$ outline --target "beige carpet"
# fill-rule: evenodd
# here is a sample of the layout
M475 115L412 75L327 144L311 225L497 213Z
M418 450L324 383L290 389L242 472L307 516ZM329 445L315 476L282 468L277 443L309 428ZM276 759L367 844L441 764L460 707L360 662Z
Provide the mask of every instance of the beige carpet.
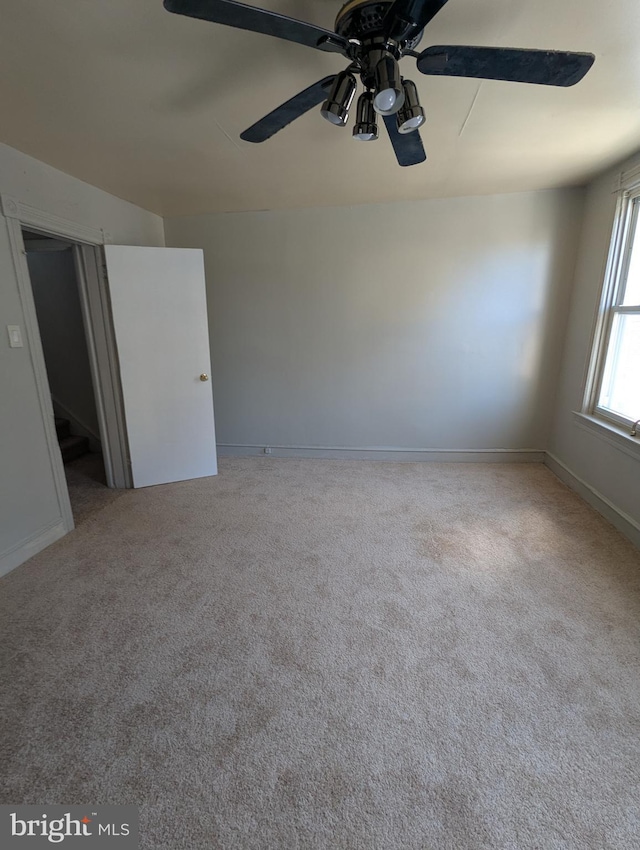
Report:
M350 848L354 850L588 850L630 850L640 845L640 553L541 465L448 465L251 459L223 460L219 477L126 493L90 517L73 533L1 581L4 725L2 803L139 803L144 847L155 850Z

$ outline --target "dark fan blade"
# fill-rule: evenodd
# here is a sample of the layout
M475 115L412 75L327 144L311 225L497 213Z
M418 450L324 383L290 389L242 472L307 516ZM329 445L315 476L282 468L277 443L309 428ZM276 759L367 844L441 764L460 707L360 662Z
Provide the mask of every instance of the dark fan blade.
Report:
M384 116L384 122L388 132L399 165L404 166L409 166L421 163L427 160L426 154L418 130L405 134L401 134L398 132L395 115Z
M281 105L243 132L240 138L246 141L257 143L265 141L299 117L322 102L326 97L335 77L330 76L323 79L299 93Z
M387 12L383 24L383 30L388 37L398 41L405 41L414 37L432 20L449 0L396 0Z
M345 53L347 41L335 33L305 22L231 0L164 0L164 7L170 12L269 35L326 51Z
M417 60L418 70L424 74L478 78L568 87L580 81L591 67L595 59L594 54L521 49L461 46L434 46L422 51Z

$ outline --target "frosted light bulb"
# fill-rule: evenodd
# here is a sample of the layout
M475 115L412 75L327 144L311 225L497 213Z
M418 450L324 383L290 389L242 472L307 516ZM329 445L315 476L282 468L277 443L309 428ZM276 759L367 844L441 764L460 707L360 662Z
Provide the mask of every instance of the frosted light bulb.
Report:
M397 95L394 89L389 88L381 91L376 94L374 100L374 107L376 111L382 114L389 113L393 108L395 104Z
M406 134L414 130L419 128L425 121L425 117L422 115L417 115L406 120L398 129L399 133Z
M339 115L337 115L327 110L323 109L321 111L321 116L331 123L337 126L342 126L347 122Z

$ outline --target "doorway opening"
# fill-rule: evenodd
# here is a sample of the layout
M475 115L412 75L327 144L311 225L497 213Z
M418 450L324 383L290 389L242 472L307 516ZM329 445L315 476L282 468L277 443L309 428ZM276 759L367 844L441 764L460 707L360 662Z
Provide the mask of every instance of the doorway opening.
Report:
M62 460L74 524L81 524L100 509L121 496L125 490L115 488L105 463L109 458L104 446L108 436L101 421L99 375L92 364L92 340L89 316L82 286L81 247L70 240L52 236L22 227L22 234L54 420L56 436Z

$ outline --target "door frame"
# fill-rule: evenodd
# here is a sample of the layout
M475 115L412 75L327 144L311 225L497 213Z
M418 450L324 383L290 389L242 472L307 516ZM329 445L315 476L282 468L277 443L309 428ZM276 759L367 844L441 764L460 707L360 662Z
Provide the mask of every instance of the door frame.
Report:
M33 369L35 377L39 403L59 506L66 531L72 530L74 526L63 463L55 428L54 415L22 232L25 228L72 243L92 378L96 399L99 427L108 486L128 488L132 486L118 361L109 303L108 285L104 263L103 245L111 242L111 234L38 209L5 194L0 194L0 207L6 221Z
M94 388L105 471L108 486L114 488L133 488L119 363L111 312L103 247L98 245L76 244L73 249L92 377Z

